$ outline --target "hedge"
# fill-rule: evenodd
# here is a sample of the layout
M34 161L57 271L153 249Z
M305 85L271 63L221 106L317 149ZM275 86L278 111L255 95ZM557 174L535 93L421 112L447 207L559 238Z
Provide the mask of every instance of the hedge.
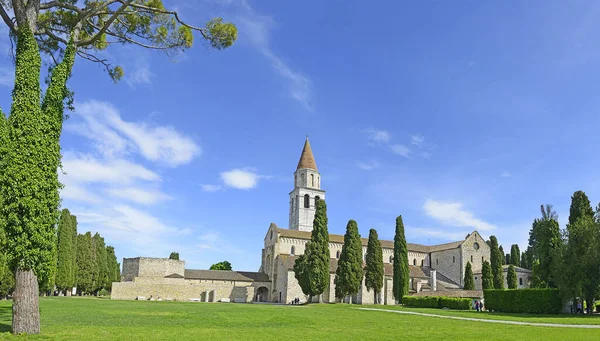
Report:
M506 290L484 290L485 305L487 310L496 312L517 313L529 313L552 314L557 314L561 312L562 308L562 301L558 289L528 289Z
M600 302L599 302L597 303L596 304L596 312L600 313Z
M402 301L403 305L407 307L426 308L445 308L460 310L470 310L472 301L470 298L463 298L441 297L432 297L426 296L422 297L408 296L404 296Z

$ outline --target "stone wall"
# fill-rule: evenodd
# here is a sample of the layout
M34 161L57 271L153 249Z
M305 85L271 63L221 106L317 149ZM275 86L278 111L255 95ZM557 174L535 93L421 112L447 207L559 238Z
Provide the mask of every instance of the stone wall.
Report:
M177 274L184 277L184 270L185 262L181 260L175 260L163 258L156 258L139 257L135 258L123 258L123 268L122 281L132 281L135 277L150 278L163 278L166 276L173 274Z
M462 276L461 265L461 252L460 248L453 249L435 252L431 253L432 257L431 262L432 263L431 268L435 269L441 274L445 276L459 284L462 285L462 281L461 274Z
M481 272L482 268L483 261L487 261L490 262L490 249L488 245L482 237L476 232L474 232L463 242L462 247L463 261L462 268L462 273L463 275L466 268L466 262L471 262L473 273ZM476 242L478 246L478 250L474 246Z
M133 281L123 282L115 282L112 286L111 299L132 300L139 296L144 296L147 300L151 296L155 298L160 297L164 299L168 298L179 301L188 301L192 298L198 298L204 301L206 292L214 292L214 297L210 297L212 301L217 301L223 298L228 298L233 302L239 300L246 302L252 302L256 291L261 287L270 288L270 282L252 282L230 281L204 280L164 279L137 278Z

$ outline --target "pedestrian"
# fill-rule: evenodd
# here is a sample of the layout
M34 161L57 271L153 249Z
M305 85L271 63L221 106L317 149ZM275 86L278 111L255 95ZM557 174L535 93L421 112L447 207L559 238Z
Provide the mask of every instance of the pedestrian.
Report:
M477 301L476 300L475 305L476 311L479 312L479 302Z

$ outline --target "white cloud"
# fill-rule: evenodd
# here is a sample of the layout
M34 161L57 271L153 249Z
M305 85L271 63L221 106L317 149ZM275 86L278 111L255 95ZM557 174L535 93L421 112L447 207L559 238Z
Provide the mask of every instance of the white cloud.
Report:
M419 236L428 236L436 239L448 241L457 241L464 240L466 236L469 232L468 231L462 232L453 232L437 230L432 229L428 228L419 228L407 227L406 229L407 233L413 234Z
M413 145L420 146L422 145L424 141L424 137L420 135L412 135L411 138L411 144Z
M512 177L512 174L505 170L506 171L503 171L500 175L500 177Z
M14 70L2 67L0 69L0 86L5 86L11 88L14 86Z
M154 172L142 166L123 159L102 160L88 154L81 154L65 153L62 163L65 174L60 176L67 178L72 183L97 183L120 184L129 184L137 180L151 181L156 182L161 180L160 176Z
M402 156L408 158L410 154L410 150L407 146L400 144L396 144L391 146L392 152L394 153Z
M145 205L153 205L159 202L170 200L173 198L160 191L156 190L150 190L142 188L136 187L124 187L122 188L110 188L106 190L108 194L114 197L126 200L132 202Z
M222 189L222 186L218 185L205 184L201 184L201 189L205 192L214 192L218 191Z
M369 128L371 129L366 129L365 131L369 136L369 140L373 143L388 143L391 138L391 134L388 132L384 130L380 130Z
M222 180L226 186L238 189L251 189L257 186L258 180L262 177L254 172L249 170L243 169L235 169L227 171L221 173L220 176Z
M125 82L131 87L133 88L137 85L146 85L151 84L153 80L156 76L150 69L150 64L147 57L140 52L133 52L136 56L134 59L133 65L128 65L128 68L125 69L124 78Z
M169 126L154 126L141 122L129 122L122 119L118 110L110 104L105 102L92 100L76 105L76 115L82 118L85 122L65 126L68 131L87 137L95 142L96 149L105 156L109 157L120 156L135 152L139 153L148 160L162 163L173 167L189 163L193 158L201 153L200 147L191 139Z
M462 203L456 202L441 202L430 199L427 199L423 206L423 208L427 215L435 219L444 224L459 227L469 227L478 230L487 231L496 229L496 226L475 217L472 213L463 209Z
M381 168L380 167L379 163L375 160L370 160L372 161L364 162L357 162L357 167L358 167L363 170L373 170L379 168Z
M313 96L313 90L312 83L309 77L291 67L279 56L274 53L270 46L270 30L272 29L274 22L272 18L259 14L245 1L223 1L222 4L228 6L233 6L236 14L239 31L257 51L267 58L274 70L284 79L288 82L289 92L290 96L301 104L307 110L313 110L312 98Z

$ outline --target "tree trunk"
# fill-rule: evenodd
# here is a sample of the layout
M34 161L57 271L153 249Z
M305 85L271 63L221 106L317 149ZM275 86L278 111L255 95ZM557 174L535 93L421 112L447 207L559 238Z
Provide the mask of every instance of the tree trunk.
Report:
M350 295L349 298L349 304L352 304L352 295Z
M319 294L318 301L318 303L323 303L322 298L322 294Z
M308 303L312 303L313 296L311 295L310 294L307 302Z
M40 334L40 328L39 300L38 298L39 290L37 277L32 270L25 270L17 268L15 275L15 289L13 298L12 321L12 332L15 334L25 333L30 334Z
M72 291L68 289L65 291L65 296L70 297L72 295Z

